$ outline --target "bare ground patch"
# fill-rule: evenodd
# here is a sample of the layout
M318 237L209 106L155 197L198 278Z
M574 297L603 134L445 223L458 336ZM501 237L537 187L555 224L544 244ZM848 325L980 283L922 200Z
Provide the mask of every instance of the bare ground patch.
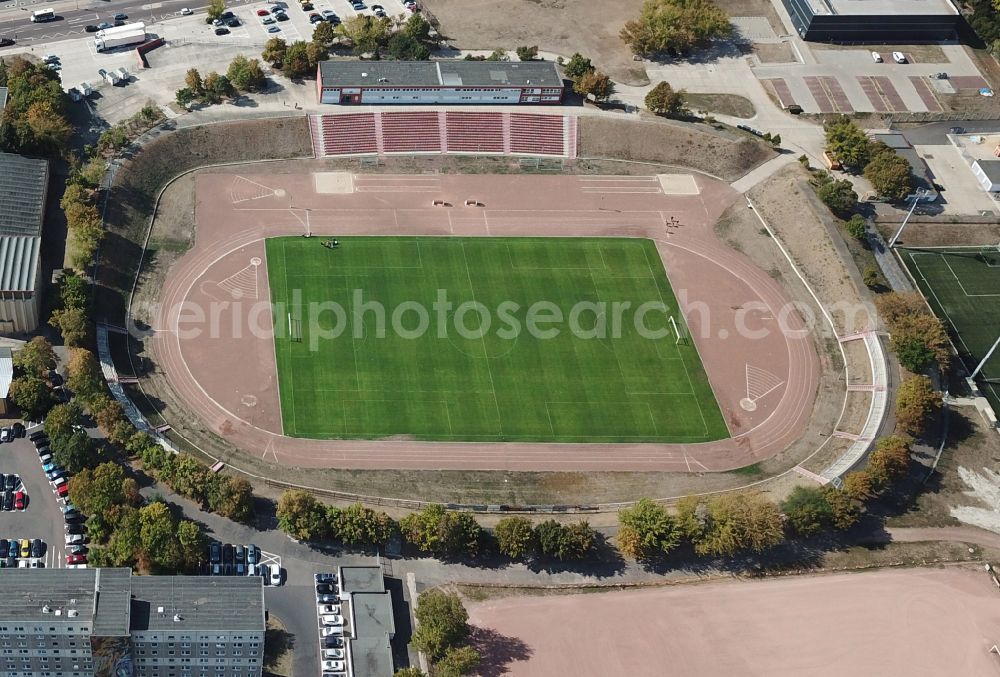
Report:
M764 16L777 36L785 33L784 25L771 0L715 0L714 4L724 11L731 17L739 17Z
M753 52L761 63L793 63L798 62L789 43L781 43L754 43L752 47Z
M939 45L935 44L913 44L909 45L889 44L881 44L865 45L861 47L857 45L846 45L816 42L808 44L811 50L834 50L838 51L849 50L855 50L876 51L883 55L883 59L888 59L892 52L897 51L906 55L908 60L913 63L936 64L948 64L949 60Z
M580 154L584 157L598 158L617 157L622 159L687 167L718 176L728 181L736 180L758 165L774 157L774 150L761 140L740 134L709 132L690 124L657 119L642 121L617 120L584 115L579 121Z
M638 16L643 0L624 0L614 3L596 3L585 0L509 0L505 2L482 0L425 0L421 6L439 22L441 32L453 47L476 50L501 48L513 53L519 45L537 45L541 51L563 55L567 58L577 51L591 58L596 67L608 73L615 81L631 85L644 85L648 82L641 64L633 61L631 52L617 35L627 21Z
M685 99L690 109L711 113L716 113L746 119L756 116L756 111L751 101L742 96L729 94L693 93L686 93Z

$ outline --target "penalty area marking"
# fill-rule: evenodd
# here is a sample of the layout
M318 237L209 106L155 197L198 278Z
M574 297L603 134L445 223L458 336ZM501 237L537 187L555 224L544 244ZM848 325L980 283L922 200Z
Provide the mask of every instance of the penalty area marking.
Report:
M314 189L317 194L350 194L355 191L353 174L349 172L315 172L313 175Z
M659 174L657 177L663 194L668 195L700 195L700 189L693 175L687 174Z

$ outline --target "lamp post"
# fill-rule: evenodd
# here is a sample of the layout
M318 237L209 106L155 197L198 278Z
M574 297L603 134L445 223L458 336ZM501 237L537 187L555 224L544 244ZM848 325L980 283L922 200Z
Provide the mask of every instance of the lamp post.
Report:
M990 358L1000 344L1000 337L999 335L996 341L972 373L970 378L974 379L979 373L983 367Z
M913 202L906 216L895 234L888 245L890 249L895 246L898 239L902 233L909 219L912 215L918 202L926 195L931 193L931 190L918 189L912 196Z

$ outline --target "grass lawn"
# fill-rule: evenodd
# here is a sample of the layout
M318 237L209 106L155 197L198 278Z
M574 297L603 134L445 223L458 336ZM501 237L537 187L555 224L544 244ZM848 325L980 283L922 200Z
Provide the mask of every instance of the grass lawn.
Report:
M983 247L955 247L936 249L901 249L901 257L936 314L947 323L956 347L969 370L974 370L1000 334L1000 253L994 249L986 256L979 255ZM980 375L992 382L979 381L984 393L996 411L1000 411L1000 350L997 350L984 367Z
M285 435L316 438L409 438L427 440L603 442L698 442L728 437L728 431L692 341L677 343L668 315L686 332L672 291L653 242L641 239L344 237L335 251L323 246L321 238L288 237L267 240L266 252L276 331L275 345ZM669 310L647 312L643 322L657 337L644 336L636 327L636 308L647 302L663 303ZM422 317L404 302L416 302L426 309L427 329L417 337L393 330L394 325L416 334ZM476 302L492 318L490 327L481 332L480 311L458 312ZM632 304L619 314L621 331L615 332L613 301ZM375 310L360 311L373 301L384 307L384 332ZM337 303L344 312L318 311L310 303ZM433 305L443 292L453 307L448 313ZM604 337L571 331L574 325L588 334L601 333L598 315L605 319ZM561 312L564 322L541 322ZM467 330L456 329L459 317ZM294 323L289 336L289 313Z

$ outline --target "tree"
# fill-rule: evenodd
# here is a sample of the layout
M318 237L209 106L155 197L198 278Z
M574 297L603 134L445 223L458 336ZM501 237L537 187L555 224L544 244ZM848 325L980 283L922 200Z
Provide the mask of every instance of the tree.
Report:
M897 425L908 435L919 436L924 430L931 417L939 411L942 405L942 396L934 390L930 378L924 375L917 375L904 380L897 389L895 413Z
M403 33L397 33L388 40L387 50L392 59L414 61L428 60L430 57L430 49L416 40Z
M817 189L817 196L834 214L843 215L852 212L857 204L858 196L849 180L831 180L824 183Z
M733 32L733 27L727 14L708 0L645 0L638 19L627 22L618 35L630 47L634 54L645 57L663 53L684 54L708 44L711 40L729 37Z
M66 438L51 439L51 447L53 451L53 457L57 464L67 471L72 474L78 473L85 468L93 466L97 460L93 447L92 441L84 430L76 430Z
M468 637L470 631L467 612L457 594L445 592L439 589L430 589L419 595L415 612L417 627L413 635L412 643L432 661L437 661L451 648L456 646Z
M532 46L520 46L516 48L516 55L520 61L531 61L536 59L538 54L538 45Z
M177 526L174 518L166 504L161 501L154 501L139 509L140 539L142 551L153 561L160 565L174 570L182 561L181 551L175 533Z
M287 45L286 41L280 38L271 38L266 42L260 58L265 62L274 66L280 67L284 60L287 50Z
M506 50L502 49L496 49L488 56L486 58L487 61L508 61L509 59Z
M46 382L37 376L23 375L15 378L11 381L9 389L9 398L22 412L27 419L38 420L48 409L52 404L53 400L51 392Z
M599 102L607 100L614 93L614 82L605 74L598 71L591 71L579 77L574 83L573 88L575 92L583 96L588 96Z
M13 365L27 374L39 377L45 377L49 370L56 368L56 357L52 346L44 337L36 336L22 346L20 350L13 354Z
M707 504L707 517L703 530L695 544L695 552L704 555L732 555L742 551L762 552L780 543L783 537L783 524L778 508L758 494L727 494L710 499Z
M408 667L397 670L394 674L394 677L428 677L425 673L418 668L414 667Z
M186 72L185 81L186 87L198 96L202 96L204 93L204 84L201 76L197 68L191 68Z
M59 280L59 289L60 299L64 308L76 308L85 309L89 307L91 291L91 285L85 278L77 274L73 271L66 271Z
M85 469L71 478L68 483L70 499L82 513L92 515L106 513L112 506L133 504L139 497L137 487L133 479L125 477L123 468L115 463L105 462L92 469Z
M911 193L914 185L914 179L910 165L906 160L890 149L887 149L874 155L865 167L864 175L879 195L894 200L901 200Z
M335 516L331 521L331 529L334 537L348 545L383 545L389 541L395 529L395 522L385 513L376 511L366 507L359 503L356 503L337 511Z
M402 32L408 37L423 44L432 44L434 41L430 34L432 26L420 12L411 14L403 26Z
M827 503L830 507L831 515L830 523L835 529L846 530L853 526L860 518L860 508L858 503L847 491L828 486L822 487L822 492Z
M51 441L67 439L72 435L76 427L84 424L82 407L75 399L69 402L54 406L49 412L45 419L44 428Z
M100 394L90 405L91 411L98 426L110 440L111 433L114 429L116 424L123 419L124 415L123 409L117 400L105 394Z
M434 672L436 677L460 677L474 673L481 660L480 653L470 646L450 647L436 664Z
M206 23L211 23L214 21L219 19L225 11L225 4L224 0L208 0Z
M325 45L315 42L311 42L306 45L306 55L310 73L315 73L318 65L322 61L328 60L329 56L329 52Z
M228 98L234 95L235 91L228 78L213 71L206 75L204 82L205 97L211 97L211 103L219 103L223 98Z
M97 397L106 393L106 389L102 371L94 355L88 350L81 348L75 348L70 351L70 355L67 365L67 385L88 407Z
M187 570L192 571L197 571L198 567L204 560L208 545L208 539L196 523L188 520L182 520L177 524L176 534L180 550L181 559Z
M864 217L859 214L854 214L844 224L846 230L850 236L862 242L866 241L867 235L867 225Z
M254 515L254 499L250 482L243 477L235 477L213 474L202 475L208 479L205 489L205 500L209 509L226 518L241 522L247 523L251 521Z
M862 280L866 287L870 289L876 289L881 283L879 271L877 267L873 265L867 265L862 272Z
M578 53L574 53L569 60L563 66L563 70L567 77L574 81L581 76L588 72L595 70L590 59L584 57Z
M843 492L848 496L856 501L864 501L873 495L875 491L871 476L867 471L854 471L845 475L843 482Z
M781 504L781 509L793 530L801 536L811 536L825 529L833 522L833 510L821 488L797 486Z
M326 528L323 522L324 512L322 507L316 499L308 492L301 490L288 490L283 493L279 499L276 511L279 529L300 540L308 540L316 538L323 534Z
M405 540L423 551L429 552L438 557L452 557L477 554L482 536L482 529L471 514L445 510L442 505L432 504L417 512L411 513L400 520L400 529Z
M25 122L34 138L34 143L39 149L52 153L59 152L66 144L73 132L72 125L58 113L51 101L37 101L30 106L25 115Z
M668 82L662 81L647 93L644 101L646 108L655 114L677 117L687 114L683 90L675 91Z
M49 324L59 330L65 344L70 347L86 345L90 337L90 322L85 310L77 308L53 310ZM83 258L88 262L92 259L92 251ZM96 249L97 242L91 241L92 245ZM82 262L78 261L74 264L80 267L86 267L78 265Z
M376 17L369 15L357 15L340 24L336 29L337 34L345 38L351 44L356 55L370 54L372 58L378 59L381 51L387 43L391 34L392 22L388 17Z
M298 79L310 73L309 56L307 50L307 44L302 41L297 41L289 45L285 53L282 63L282 70L285 75L292 79Z
M260 90L266 85L266 79L259 60L254 58L250 59L242 55L237 55L230 64L227 71L227 77L235 89L242 92L255 92ZM322 22L322 25L331 28L329 22Z
M903 317L890 326L890 346L903 366L912 372L919 372L935 362L941 370L946 371L950 364L950 356L947 334L943 324L937 317L925 312L918 315Z
M863 130L859 127L847 116L842 116L834 120L826 123L824 127L827 152L840 163L843 167L852 171L859 171L867 165L870 158L872 145L870 140Z
M547 520L536 525L535 534L541 554L546 557L553 558L563 561L580 559L588 554L594 543L595 537L593 530L586 521L565 526L554 520Z
M498 522L494 530L494 534L497 540L500 553L514 559L522 559L533 551L536 544L534 531L530 520L520 516L504 517Z
M633 507L620 510L618 515L619 527L618 539L619 547L624 554L634 559L641 560L665 554L674 549L680 543L681 533L673 518L664 507L644 498L637 502Z
M336 38L336 33L332 24L325 21L316 23L312 36L312 41L325 46L331 45Z
M906 440L898 436L891 436L877 441L875 448L869 457L867 472L870 476L874 487L879 490L885 489L890 483L904 475L908 471L910 460L910 449Z

